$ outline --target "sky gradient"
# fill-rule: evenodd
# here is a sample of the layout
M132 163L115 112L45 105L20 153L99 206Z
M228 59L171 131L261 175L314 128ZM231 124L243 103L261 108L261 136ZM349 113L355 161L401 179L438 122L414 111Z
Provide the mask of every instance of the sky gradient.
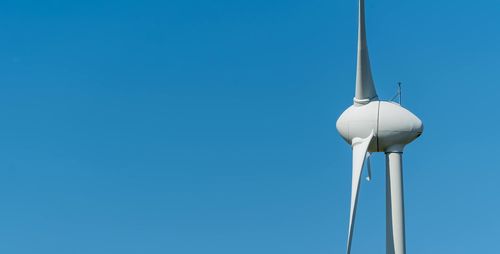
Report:
M349 209L351 166L350 148L335 131L336 118L351 104L354 93L357 25L357 0L200 1L196 0L142 1L15 1L0 2L0 229L0 252L12 254L145 254L212 254L333 254L345 252ZM424 121L424 134L405 149L404 159L407 253L431 254L440 253L494 253L500 233L499 128L498 110L500 50L499 1L418 1L366 0L367 29L372 69L379 97L389 99L396 93L396 82L403 81L403 104ZM385 253L385 167L383 154L375 154L372 161L373 181L362 183L352 253Z

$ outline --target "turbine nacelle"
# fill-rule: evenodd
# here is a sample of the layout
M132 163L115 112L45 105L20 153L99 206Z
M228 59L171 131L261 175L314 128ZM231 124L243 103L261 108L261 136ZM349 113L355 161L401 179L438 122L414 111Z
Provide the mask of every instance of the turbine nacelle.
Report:
M342 138L352 146L353 138L368 137L372 131L374 137L368 148L368 152L402 152L405 145L411 142L423 133L423 125L421 120L408 110L396 103L387 101L376 101L372 101L366 104L355 104L344 111L337 121L336 127Z

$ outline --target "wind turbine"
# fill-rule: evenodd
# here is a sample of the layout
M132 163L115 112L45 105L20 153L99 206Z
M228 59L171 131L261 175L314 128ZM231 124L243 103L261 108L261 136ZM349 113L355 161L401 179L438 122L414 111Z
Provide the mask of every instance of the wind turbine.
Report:
M337 129L340 134L352 147L352 185L347 247L347 254L351 252L357 203L362 170L368 154L375 152L384 152L386 156L386 236L387 254L406 254L402 168L402 155L404 147L422 134L423 128L422 121L412 113L395 102L379 100L376 91L371 72L366 37L364 0L359 0L359 19L356 82L354 104L344 111L337 121Z

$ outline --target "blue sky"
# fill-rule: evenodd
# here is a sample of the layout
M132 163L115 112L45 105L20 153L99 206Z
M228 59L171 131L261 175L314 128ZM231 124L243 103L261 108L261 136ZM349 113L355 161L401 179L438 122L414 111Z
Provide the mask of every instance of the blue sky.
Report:
M13 254L154 253L191 254L343 253L345 249L350 191L350 150L335 130L336 119L351 102L354 93L357 4L355 0L201 1L192 0L152 1L15 1L0 2L0 229L0 252ZM404 166L408 253L493 253L500 233L499 204L498 108L500 52L498 1L417 1L367 0L368 39L375 81L381 99L394 96L397 81L403 81L403 103L425 122L424 135L406 148ZM384 158L378 153L373 159L374 181L362 184L353 253L385 253L385 233Z

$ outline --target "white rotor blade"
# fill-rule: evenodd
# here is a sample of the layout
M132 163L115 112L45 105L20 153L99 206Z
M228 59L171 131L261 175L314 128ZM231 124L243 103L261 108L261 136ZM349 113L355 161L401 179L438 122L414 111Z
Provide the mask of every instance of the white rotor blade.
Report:
M358 40L357 63L356 86L354 102L361 104L365 104L373 100L377 100L378 97L376 91L372 76L369 57L366 37L365 20L365 7L364 0L359 0L359 9Z
M374 135L373 130L370 135L366 138L354 138L352 144L353 159L352 162L352 185L351 196L350 217L348 233L347 254L349 254L351 249L351 245L353 234L354 224L357 204L359 187L363 166L366 156L367 151L371 141Z

